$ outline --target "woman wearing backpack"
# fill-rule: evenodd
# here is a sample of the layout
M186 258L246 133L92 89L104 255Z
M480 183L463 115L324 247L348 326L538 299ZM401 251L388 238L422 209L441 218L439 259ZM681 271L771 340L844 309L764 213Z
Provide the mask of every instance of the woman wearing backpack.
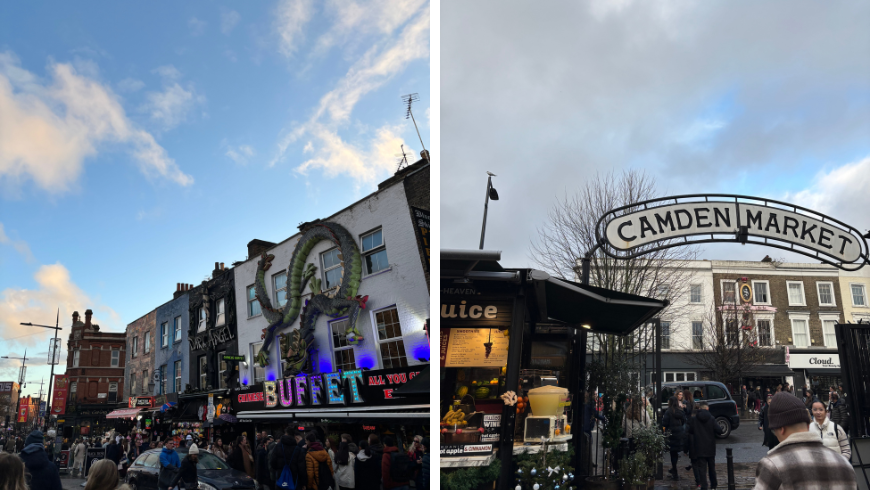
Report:
M342 434L338 450L335 456L335 476L336 482L341 490L351 490L355 489L354 467L355 457L349 448L352 443L352 437L348 434Z
M330 488L337 490L335 485L334 472L331 459L321 443L317 440L313 432L309 432L305 439L309 442L306 454L306 464L309 490L326 490Z

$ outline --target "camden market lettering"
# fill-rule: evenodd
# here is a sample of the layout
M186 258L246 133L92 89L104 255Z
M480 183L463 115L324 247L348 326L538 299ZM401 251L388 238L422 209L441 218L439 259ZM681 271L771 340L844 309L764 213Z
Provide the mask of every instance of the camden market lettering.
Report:
M609 244L617 250L628 250L659 241L695 235L736 234L741 226L747 226L748 235L779 240L804 247L845 263L851 263L861 259L863 239L852 232L811 217L781 208L740 202L689 202L653 207L614 218L607 224L604 234Z
M378 406L407 404L406 400L392 393L419 374L424 366L408 368L364 371L360 369L307 375L302 374L273 381L266 381L234 394L232 402L234 412L257 410L354 406Z

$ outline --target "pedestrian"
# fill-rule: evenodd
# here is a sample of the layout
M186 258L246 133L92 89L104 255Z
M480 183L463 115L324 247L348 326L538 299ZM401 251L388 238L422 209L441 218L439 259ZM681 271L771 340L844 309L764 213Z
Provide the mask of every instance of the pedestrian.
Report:
M121 446L117 442L115 438L111 438L109 443L106 447L105 455L105 459L108 459L114 462L116 466L120 463L121 455Z
M744 411L748 411L748 399L749 401L746 385L743 385L741 389L741 398Z
M701 481L697 459L697 451L695 447L695 439L693 434L688 430L692 425L697 413L700 409L700 405L696 403L695 409L692 414L687 420L685 442L686 440L685 454L690 458L690 465L686 467L686 472L692 469L696 487L700 487Z
M9 436L6 441L4 446L4 450L10 453L14 453L16 448L16 443L15 439L11 436Z
M766 401L759 412L758 421L758 426L759 430L763 430L763 438L762 445L766 445L769 449L773 449L778 444L778 440L776 438L771 432L769 427L768 408L773 396L768 394Z
M716 450L715 437L724 433L724 429L720 427L709 411L709 405L705 402L700 402L698 412L691 420L689 427L689 433L693 438L693 445L695 460L697 467L697 475L700 481L701 489L717 488L718 484L715 469L715 460ZM707 477L709 473L709 487L708 486Z
M268 457L268 444L274 439L270 436L262 438L257 450L256 467L256 480L262 489L269 490L274 489L274 482L270 473Z
M58 467L51 461L44 449L44 437L42 432L38 430L34 430L28 436L20 455L26 467L27 471L31 476L30 487L35 490L62 490Z
M625 437L629 439L630 443L630 448L633 447L634 441L634 434L638 429L649 426L651 420L644 406L644 399L637 399L632 402L624 415L622 427L625 429Z
M684 437L685 433L684 429L687 419L684 411L679 408L679 402L677 397L673 396L669 398L668 407L662 419L662 427L667 430L669 436L668 441L672 468L669 471L673 480L678 481L679 477L677 466L679 454L684 448Z
M159 459L160 467L158 481L158 490L168 490L180 469L181 461L179 456L175 449L175 441L168 439L161 451Z
M694 407L694 403L693 398L689 389L685 387L682 392L682 398L684 407L684 411L688 421L688 417L692 414Z
M424 437L421 443L424 453L422 459L422 473L421 486L417 486L417 490L427 490L431 487L430 482L430 455L429 451L430 441L428 437Z
M747 393L747 409L750 413L754 413L755 411L755 402L756 396L755 391L750 389Z
M596 419L602 422L606 422L606 419L597 408L597 403L589 401L590 396L588 392L583 396L585 397L584 410L584 416L583 431L591 436L591 432L594 427ZM372 444L371 438L368 443ZM593 392L592 396L594 396Z
M290 427L287 427L284 432L279 441L269 455L269 466L272 478L276 483L276 488L280 489L290 487L282 485L279 479L284 477L282 476L285 467L289 468L290 474L288 477L295 485L298 488L304 485L305 478L301 479L299 477L307 472L300 472L297 457L301 449L296 436L296 431Z
M363 440L358 443L359 451L356 456L354 467L356 490L379 490L381 477L381 460L376 458L367 440Z
M335 457L335 476L336 482L341 490L351 489L355 489L354 467L355 459L355 455L351 452L350 447L352 443L352 437L348 434L342 434L338 450Z
M833 392L831 395L831 401L828 407L828 415L830 420L840 425L848 434L850 426L850 415L844 401L840 399L839 393Z
M382 460L382 483L384 490L390 490L394 489L403 490L409 490L409 484L413 474L413 466L411 460L406 453L400 451L392 437L386 436L384 439L384 452Z
M825 447L818 432L810 431L810 420L804 405L797 398L783 393L777 393L768 406L770 429L779 442L757 465L755 490L778 489L797 489L854 490L857 486L855 472L850 464L842 457Z
M177 488L180 482L182 487L187 490L193 490L198 488L198 482L197 467L199 451L198 447L195 443L191 443L186 457L181 461L180 470L176 474L170 483L169 490L173 490Z
M762 391L761 393L761 388L760 386L756 386L755 393L755 413L759 413L761 409L761 406L763 402Z
M812 407L815 402L820 400L816 397L811 390L806 390L805 395L803 401L811 417L813 416L812 411Z
M254 465L253 452L248 442L247 436L243 435L237 441L237 446L242 458L244 470L245 473L252 478L256 477L255 469Z
M222 440L219 436L209 449L211 453L218 457L225 462L227 460L227 456L224 450Z
M307 478L309 490L326 490L331 487L336 490L335 485L334 468L332 465L332 461L324 447L317 439L313 430L306 435L307 446L306 459Z
M335 457L335 453L338 448L337 444L335 443L334 439L325 436L324 441L324 445L327 452L332 462L333 468L336 468Z
M8 451L0 454L0 490L28 490L25 474L25 466L21 459Z
M91 466L85 488L85 490L115 490L117 487L120 490L130 490L129 486L125 484L119 487L120 477L117 466L110 460L104 459L95 463Z
M17 435L16 440L15 450L17 453L21 453L25 446L25 439Z
M850 462L851 454L851 449L849 439L844 429L836 423L829 419L823 403L818 400L812 403L811 413L813 421L810 427L812 431L818 431L824 445L829 448L843 455L846 460Z

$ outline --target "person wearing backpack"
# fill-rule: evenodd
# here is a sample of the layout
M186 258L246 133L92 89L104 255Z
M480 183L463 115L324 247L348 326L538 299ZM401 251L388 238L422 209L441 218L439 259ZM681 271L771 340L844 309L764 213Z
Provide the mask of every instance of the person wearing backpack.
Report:
M266 490L270 490L274 488L274 480L272 479L268 461L268 444L274 439L270 436L261 439L257 448L255 461L256 467L256 479L262 489Z
M413 475L414 465L412 461L404 451L400 451L392 437L386 436L384 439L384 452L382 462L382 483L384 490L409 490L409 483Z
M158 481L158 490L168 490L175 477L180 470L181 464L181 460L178 454L174 449L175 444L173 440L168 440L161 452L159 457L160 467Z
M309 432L305 439L308 441L306 456L306 465L308 480L308 486L309 490L337 490L331 458L320 442L316 437L315 432Z
M275 476L275 488L278 490L289 490L300 489L305 486L307 476L300 481L299 475L306 475L299 472L298 465L294 465L296 458L301 451L301 447L298 442L295 432L292 428L287 427L279 442L274 447L270 453L269 460L269 466Z

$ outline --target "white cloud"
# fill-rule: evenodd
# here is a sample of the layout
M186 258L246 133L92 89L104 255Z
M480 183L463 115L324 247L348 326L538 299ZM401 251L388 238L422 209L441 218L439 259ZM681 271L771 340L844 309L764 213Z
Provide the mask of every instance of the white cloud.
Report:
M47 312L55 312L59 306L62 319L69 319L73 311L78 311L83 319L85 310L90 308L96 313L91 321L101 325L101 329L108 329L122 327L120 316L111 308L100 303L86 293L72 281L69 271L62 264L42 265L33 276L37 284L36 289L8 288L0 292L0 338L5 339L16 337L19 343L27 345L40 345L53 334L48 329L42 334L20 337L34 332L32 327L18 325L22 322L42 322Z
M166 82L180 79L182 75L178 69L172 65L163 65L151 71L161 76L164 80Z
M296 52L303 38L303 29L313 16L313 0L282 0L279 4L276 10L276 27L280 40L280 51L286 56L290 57Z
M855 227L863 234L870 229L870 191L870 155L860 160L846 164L828 171L821 171L815 177L812 187L793 193L786 194L784 201L822 212Z
M135 92L144 88L145 84L143 81L131 78L127 78L118 82L117 86L119 91L126 92Z
M195 37L204 34L207 23L208 22L200 20L193 16L188 22L189 32L190 30L190 35Z
M168 130L186 121L190 113L197 105L205 102L205 97L197 93L193 83L188 83L183 87L178 81L183 76L172 64L156 68L153 72L159 74L163 79L163 92L149 92L146 96L146 101L142 108L144 112L148 113L151 119L161 124L163 128Z
M223 11L221 15L221 29L222 33L226 35L231 33L241 19L239 12L232 11Z
M108 142L128 144L141 169L148 176L156 175L186 186L193 184L193 178L183 173L149 133L136 127L129 119L112 90L93 79L80 75L71 64L50 62L48 68L52 79L50 84L39 79L32 73L20 67L18 59L9 51L0 53L0 177L17 183L28 178L47 191L62 192L69 190L80 174L85 158L96 155L100 144Z
M237 163L241 165L246 165L249 161L250 157L252 157L256 154L255 150L251 147L247 145L242 145L235 148L229 147L226 153L228 157Z
M313 51L314 55L321 55L331 47L357 41L363 36L371 34L390 35L410 19L426 4L426 0L374 0L370 1L330 0L325 3L325 11L333 20L331 28L319 37Z
M34 257L27 242L23 240L11 240L5 232L3 223L0 223L0 244L5 244L10 245L25 258L28 263L34 262Z

